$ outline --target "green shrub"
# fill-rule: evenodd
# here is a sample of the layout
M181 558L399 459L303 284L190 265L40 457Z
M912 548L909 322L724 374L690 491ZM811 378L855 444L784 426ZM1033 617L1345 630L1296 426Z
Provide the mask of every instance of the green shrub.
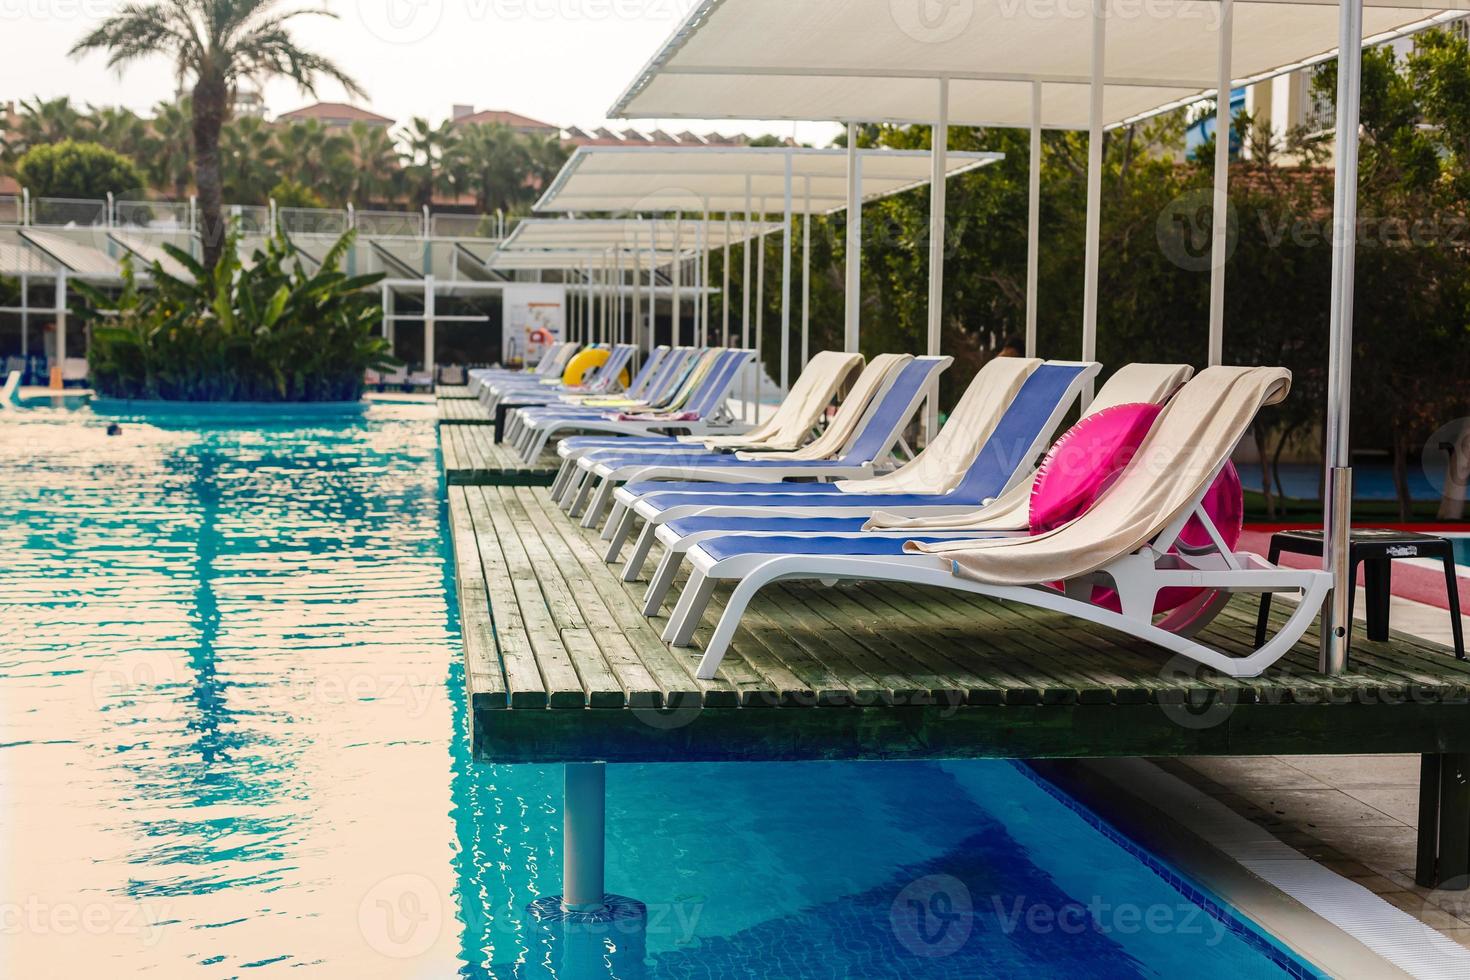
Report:
M349 231L324 255L319 271L308 272L298 251L284 234L266 240L245 269L238 256L238 233L232 233L212 274L184 251L165 245L167 252L193 274L188 279L171 276L155 262L150 269L151 283L139 281L130 262L125 261L122 295L110 297L77 283L89 308L79 312L93 324L88 356L93 387L105 397L191 401L349 401L361 398L364 372L396 365L379 330L382 314L377 294L363 291L381 280L382 274L348 277L338 269L355 233Z
M28 150L19 160L16 167L16 180L36 197L69 198L100 200L110 194L119 195L140 190L146 183L142 174L130 159L99 144L68 139L57 143L37 145Z
M289 208L308 208L319 209L327 207L324 199L310 188L299 182L289 179L282 179L269 191L269 197L274 200L278 207Z

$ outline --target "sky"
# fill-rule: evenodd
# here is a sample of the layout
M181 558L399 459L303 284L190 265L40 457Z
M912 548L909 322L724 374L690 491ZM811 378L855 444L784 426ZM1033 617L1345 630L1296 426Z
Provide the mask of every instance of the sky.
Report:
M512 110L552 124L625 128L771 133L825 146L838 129L830 124L764 123L748 121L606 121L605 112L683 19L693 0L328 0L322 5L338 18L304 17L293 22L297 38L309 48L333 58L369 91L362 104L401 123L416 115L435 121L448 117L453 104ZM67 54L74 42L122 5L125 0L0 0L0 101L67 95L81 104L123 105L141 112L175 93L172 67L163 57L136 63L121 74L107 68L101 53L74 59ZM270 117L312 102L290 83L272 82L264 87ZM318 94L324 100L344 101L341 88L327 82ZM314 6L311 0L287 2L283 10Z

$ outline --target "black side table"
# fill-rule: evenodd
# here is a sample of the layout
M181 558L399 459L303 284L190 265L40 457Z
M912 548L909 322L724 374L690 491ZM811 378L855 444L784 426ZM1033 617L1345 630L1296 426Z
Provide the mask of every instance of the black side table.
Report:
M1387 640L1389 630L1392 560L1406 558L1440 558L1444 566L1455 653L1458 659L1466 659L1459 604L1458 585L1451 542L1444 538L1416 532L1362 528L1351 530L1349 564L1351 582L1356 583L1358 564L1363 563L1367 610L1366 634L1370 640ZM1270 542L1268 560L1275 565L1283 552L1321 557L1323 553L1323 532L1319 530L1291 530L1274 533ZM1272 593L1264 593L1261 599L1256 632L1256 646L1264 643ZM1349 599L1349 620L1351 624L1356 589L1355 584Z

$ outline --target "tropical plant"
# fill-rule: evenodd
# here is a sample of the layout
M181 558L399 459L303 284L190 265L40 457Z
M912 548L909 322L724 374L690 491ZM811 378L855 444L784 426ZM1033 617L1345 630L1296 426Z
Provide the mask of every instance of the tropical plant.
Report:
M288 178L280 181L270 190L269 196L279 208L311 208L318 209L326 207L322 197L311 188L299 182Z
M360 398L365 370L389 368L395 364L379 331L382 313L375 294L364 290L381 280L382 274L348 277L339 267L355 236L350 230L323 257L319 268L309 272L301 255L284 234L268 238L245 267L237 256L238 233L230 233L218 264L211 270L170 244L163 247L191 276L175 278L155 262L149 270L150 283L141 283L130 261L124 260L122 293L113 297L78 282L77 289L87 307L77 312L92 325L88 356L93 387L105 397L194 401L351 401Z
M387 203L397 198L402 188L402 157L385 127L368 125L360 120L351 125L348 137L351 143L351 183L346 199L360 205L375 203Z
M314 119L282 126L277 125L275 136L281 171L291 180L312 189L318 199L340 206L345 204L345 190L350 185L352 166L350 138Z
M359 85L331 60L299 47L289 29L289 21L303 15L336 16L321 10L282 10L281 0L167 0L163 2L126 4L74 45L73 56L100 49L108 52L108 66L121 67L146 56L163 55L173 60L181 75L194 79L191 102L195 181L199 202L204 269L214 270L225 250L220 143L221 129L230 117L235 89L243 79L260 80L274 76L289 78L308 94L314 94L316 81L324 77L338 81L352 96L365 94Z
M35 196L100 200L109 195L141 190L145 185L145 178L128 158L95 143L64 140L60 142L34 145L19 160L16 167L17 180Z
M256 117L245 117L233 120L222 129L221 152L222 179L225 198L232 204L261 205L266 203L272 186L278 179L278 152L274 139L274 131L263 119Z
M160 102L154 108L154 114L151 124L153 142L151 153L143 160L155 187L168 190L176 198L184 198L190 189L192 168L192 101L186 98L178 102Z
M452 193L455 188L451 167L459 140L450 121L433 127L423 117L414 117L406 128L400 131L399 138L406 148L404 174L413 204L418 207L428 206L436 193Z

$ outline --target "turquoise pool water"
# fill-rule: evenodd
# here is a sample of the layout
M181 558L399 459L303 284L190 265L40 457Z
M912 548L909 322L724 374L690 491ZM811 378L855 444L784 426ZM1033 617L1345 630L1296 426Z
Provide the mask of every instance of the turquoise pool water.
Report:
M0 423L7 478L0 482L0 778L0 976L184 976L599 977L1263 977L1287 975L1290 965L1268 942L1238 933L1175 885L1021 769L1005 763L613 767L609 774L609 888L649 904L648 930L573 968L522 913L532 899L559 891L561 768L480 766L470 763L434 428L426 408L377 404L359 416L336 419L220 414L125 419L116 438L88 411L39 410Z

